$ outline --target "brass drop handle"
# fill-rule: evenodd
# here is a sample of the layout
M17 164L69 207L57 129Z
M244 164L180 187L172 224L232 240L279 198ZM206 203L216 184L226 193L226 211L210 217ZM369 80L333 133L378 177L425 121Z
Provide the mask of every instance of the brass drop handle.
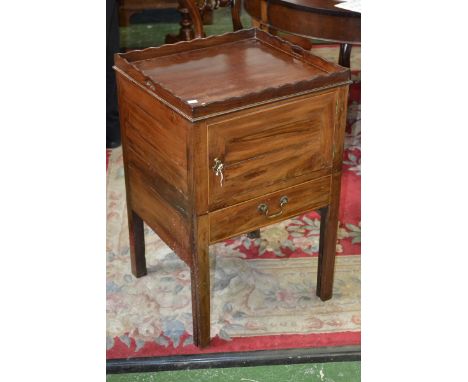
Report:
M223 184L224 177L223 172L224 166L222 162L217 158L215 158L214 161L214 165L212 168L215 173L215 176L220 176L220 185L222 188Z
M267 204L265 203L260 204L257 208L260 213L264 215L269 219L272 219L282 215L283 213L283 206L287 204L289 201L287 196L282 196L280 199L280 211L271 215L269 215L269 209Z

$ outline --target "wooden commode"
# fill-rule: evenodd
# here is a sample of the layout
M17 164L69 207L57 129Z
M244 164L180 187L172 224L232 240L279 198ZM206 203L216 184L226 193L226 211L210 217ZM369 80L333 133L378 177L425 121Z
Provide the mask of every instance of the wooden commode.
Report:
M321 218L317 295L323 300L331 299L332 293L347 96L350 76L349 69L330 63L279 38L256 29L249 29L217 36L115 55L118 86L130 238L131 266L134 276L140 277L146 274L143 222L147 223L176 254L190 266L191 274L194 343L200 347L207 346L210 340L210 275L208 249L210 244L313 210L320 210Z

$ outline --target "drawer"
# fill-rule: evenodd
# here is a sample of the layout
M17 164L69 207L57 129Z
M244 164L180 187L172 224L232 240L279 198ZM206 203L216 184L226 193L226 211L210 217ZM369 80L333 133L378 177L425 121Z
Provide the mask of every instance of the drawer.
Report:
M321 178L306 182L296 186L291 187L229 207L225 208L209 213L210 227L210 242L216 242L240 234L251 231L257 228L269 225L305 212L323 207L329 204L330 188L331 176L326 176ZM281 207L281 201L285 204ZM265 205L269 211L265 211Z
M252 112L238 114L232 118L208 125L209 164L213 166L217 158L223 165L223 181L221 185L221 176L216 176L215 171L210 171L209 205L211 211L244 201L328 174L333 162L333 137L337 95L336 91L328 91L309 98L284 103Z

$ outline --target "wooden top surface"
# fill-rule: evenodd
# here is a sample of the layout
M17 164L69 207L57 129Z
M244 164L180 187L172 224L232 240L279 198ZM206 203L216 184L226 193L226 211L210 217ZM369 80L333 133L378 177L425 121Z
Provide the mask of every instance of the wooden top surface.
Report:
M177 55L161 57L133 63L139 70L153 81L160 84L186 102L190 100L197 100L199 104L204 104L236 97L244 96L253 92L258 92L268 87L276 87L309 79L326 73L320 69L302 62L254 39L239 41L224 45L221 50L218 46L185 52Z
M206 118L214 114L220 114L252 105L266 102L325 87L338 86L349 80L349 70L327 62L283 40L258 30L250 29L218 36L122 54L116 55L116 67L136 82L144 86L167 104L191 120Z

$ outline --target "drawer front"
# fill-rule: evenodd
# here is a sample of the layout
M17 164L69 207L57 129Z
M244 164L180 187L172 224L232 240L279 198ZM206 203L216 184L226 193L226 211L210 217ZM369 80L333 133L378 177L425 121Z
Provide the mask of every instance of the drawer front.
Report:
M223 165L222 172L223 180L221 185L221 172L217 176L214 171L210 171L210 211L254 198L261 195L328 174L333 162L333 136L337 95L336 91L329 91L312 97L241 115L231 119L208 125L209 162L212 167L218 159Z
M299 185L287 188L252 200L209 213L210 225L210 242L215 242L247 232L251 231L257 228L269 225L304 212L320 208L329 204L330 187L331 177L327 176L321 178L306 182Z

